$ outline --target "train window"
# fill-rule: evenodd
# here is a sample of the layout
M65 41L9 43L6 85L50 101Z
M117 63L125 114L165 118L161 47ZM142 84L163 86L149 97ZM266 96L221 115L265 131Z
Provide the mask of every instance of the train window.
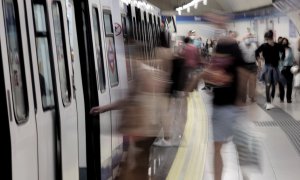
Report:
M123 15L121 21L122 19L122 24L123 36L126 37L127 37L128 33L127 35L127 26L126 17L124 16Z
M42 98L42 103L44 110L53 109L55 104L54 99L54 93L52 77L50 61L50 53L48 36L49 33L47 29L48 29L46 23L45 6L42 4L35 4L34 2L33 7L34 16L35 32L35 36L37 53L38 67L39 73L40 87Z
M55 37L57 56L58 66L59 70L59 74L61 90L62 100L65 106L69 104L71 100L71 94L70 81L68 77L69 72L68 69L68 60L66 56L65 38L64 35L62 11L60 2L54 2L52 6L53 20Z
M26 85L24 69L24 61L22 52L21 41L21 37L19 23L18 11L16 1L12 0L4 0L3 4L3 8L5 25L6 36L8 55L10 75L12 90L13 102L15 115L16 117L17 123L21 123L25 122L28 114L28 110Z
M137 40L138 39L137 36L137 29L136 20L134 16L133 19L133 31L134 39Z
M127 77L128 81L132 80L132 73L131 66L131 62L129 54L129 49L128 45L129 41L129 38L133 38L130 35L129 24L130 24L129 21L128 17L124 16L122 16L123 35L124 39L125 47L125 57L126 63Z
M109 11L104 11L103 14L106 38L106 53L108 62L109 70L110 83L111 87L117 86L119 83L118 73L116 57L115 44L114 38L114 34L110 32L113 32L112 25L112 21L111 12Z
M99 21L99 15L98 10L97 8L93 8L92 14L93 18L93 23L94 37L95 41L96 57L98 65L98 68L100 80L100 91L103 93L105 91L106 87L105 72L104 68L104 64L102 56L101 39L101 35Z
M107 13L104 13L104 17L105 29L106 34L113 34L113 28L112 23L111 14Z

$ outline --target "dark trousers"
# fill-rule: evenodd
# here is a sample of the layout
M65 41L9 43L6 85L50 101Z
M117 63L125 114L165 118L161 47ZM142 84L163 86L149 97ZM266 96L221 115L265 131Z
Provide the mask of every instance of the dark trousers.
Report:
M266 84L266 95L267 103L271 103L271 98L274 99L275 95L276 85L273 75L272 75L268 78L270 78L268 83L267 81Z
M267 84L266 87L266 94L267 102L270 103L271 103L271 98L274 99L276 86L274 83L270 83L272 84Z
M293 86L293 75L290 71L290 70L292 66L285 66L283 70L282 69L281 73L284 77L286 81L286 86L287 90L286 93L286 97L287 101L291 101L292 92ZM279 83L280 98L282 102L284 100L285 92L285 85L281 83Z

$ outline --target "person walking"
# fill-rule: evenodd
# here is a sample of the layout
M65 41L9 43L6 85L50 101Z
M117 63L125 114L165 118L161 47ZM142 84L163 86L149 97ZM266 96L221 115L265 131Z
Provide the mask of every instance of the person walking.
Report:
M291 72L291 68L293 65L295 61L295 59L293 55L292 49L289 45L289 42L287 38L283 38L282 43L283 48L284 46L285 52L285 57L282 62L282 66L279 68L282 74L286 81L286 97L287 103L291 103L292 101L291 97L292 93L293 85L293 75ZM280 82L279 85L280 97L280 101L283 102L284 102L285 90L285 84L284 84Z
M250 36L246 36L243 41L239 43L239 46L242 52L243 57L245 62L244 63L242 67L247 71L245 71L245 75L240 79L242 80L240 90L241 88L241 97L243 102L246 102L247 98L247 95L251 100L251 102L255 102L256 79L257 72L257 68L255 56L255 51L257 47L256 43L252 41L252 37Z
M280 45L274 42L273 36L273 32L274 31L270 30L269 31L265 33L264 37L266 41L266 43L262 44L255 52L256 59L258 59L259 58L261 53L264 58L265 62L265 65L263 71L262 69L261 77L260 79L265 82L266 90L266 101L265 108L268 110L274 108L274 106L272 103L273 98L274 100L276 85L278 81L282 81L284 84L284 80L282 79L280 74L278 68L280 57L285 58L285 52L284 48ZM282 54L282 56L280 56L280 51Z

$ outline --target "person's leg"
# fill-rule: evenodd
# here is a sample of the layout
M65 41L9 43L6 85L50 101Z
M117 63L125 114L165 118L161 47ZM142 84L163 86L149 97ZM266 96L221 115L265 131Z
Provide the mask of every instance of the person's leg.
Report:
M150 150L151 146L153 143L155 139L156 138L149 137L151 138L146 138L135 142L137 148L140 149L139 151L135 153L135 158L136 164L135 168L129 173L131 174L133 179L148 179L148 170L149 166ZM130 163L132 162L127 162Z
M239 96L240 96L243 103L245 103L247 100L247 93L249 78L249 74L248 70L243 70L245 71L240 72L239 77L239 85L240 85L239 89L240 93L239 91Z
M156 138L149 137L145 137L137 140L132 140L131 143L134 143L134 148L128 150L133 152L127 152L129 153L131 157L127 158L126 162L120 167L120 173L117 179L120 180L144 179L149 179L148 172L149 165L150 149L155 139ZM132 162L133 163L135 164L133 166Z
M256 92L255 94L256 90L256 73L251 73L249 79L249 97L250 97L252 102L254 102L256 97Z
M266 97L267 103L271 103L270 90L271 86L272 85L268 83L267 85L266 83L266 91L265 91L266 93Z
M284 95L285 93L284 86L281 82L277 83L279 84L279 94L281 102L285 101L284 100Z
M293 75L290 71L290 68L288 68L288 69L285 76L286 76L287 86L287 92L286 94L287 102L291 102L292 98L293 81Z
M274 83L272 83L271 86L271 96L272 100L271 101L274 99L275 95L276 88L276 84Z
M224 142L214 142L214 174L215 180L220 180L222 179L223 163L222 157L221 154L221 150L223 143Z
M271 85L270 74L269 73L265 73L264 77L266 89L265 91L266 95L266 98L267 104L270 103L271 103L271 99L270 95Z

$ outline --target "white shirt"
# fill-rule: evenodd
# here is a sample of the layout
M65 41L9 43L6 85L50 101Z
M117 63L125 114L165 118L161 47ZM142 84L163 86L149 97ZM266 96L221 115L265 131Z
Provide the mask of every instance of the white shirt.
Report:
M242 52L244 60L247 63L255 63L256 61L255 55L255 51L257 48L256 44L255 43L251 43L248 47L245 43L246 42L241 42L240 41L239 46Z

